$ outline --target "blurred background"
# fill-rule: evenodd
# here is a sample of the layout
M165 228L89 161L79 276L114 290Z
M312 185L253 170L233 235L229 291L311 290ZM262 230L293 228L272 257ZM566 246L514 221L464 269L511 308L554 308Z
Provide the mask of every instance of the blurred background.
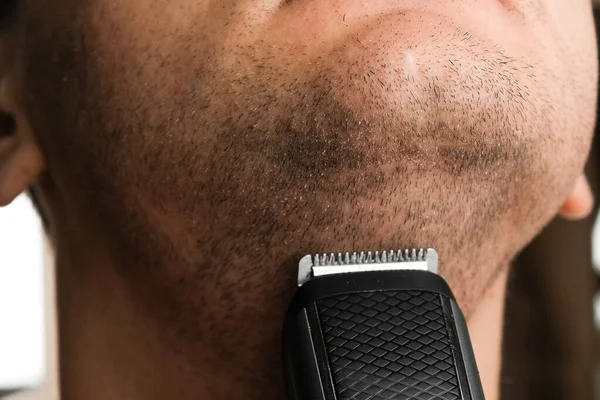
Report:
M600 400L600 223L597 206L592 217L580 222L553 221L535 241L517 258L512 269L507 291L505 333L503 349L502 400L555 399L559 400L588 399ZM22 195L10 206L0 210L0 398L11 400L58 400L56 330L52 253L43 236L41 225L28 197ZM600 131L597 127L595 140L587 168L587 174L598 202L600 198ZM595 21L600 22L600 0L596 0Z
M27 196L22 195L9 206L0 210L0 397L15 400L58 400L56 332L54 293L54 273L51 250L45 240L40 220Z

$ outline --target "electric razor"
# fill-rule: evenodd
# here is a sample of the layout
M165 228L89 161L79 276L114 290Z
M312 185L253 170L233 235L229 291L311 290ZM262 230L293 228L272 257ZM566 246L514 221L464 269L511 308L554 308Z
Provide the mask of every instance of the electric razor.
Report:
M483 400L484 396L465 320L448 285L438 274L438 255L434 249L327 254L302 257L299 263L298 280L299 288L288 309L284 330L283 356L289 400Z

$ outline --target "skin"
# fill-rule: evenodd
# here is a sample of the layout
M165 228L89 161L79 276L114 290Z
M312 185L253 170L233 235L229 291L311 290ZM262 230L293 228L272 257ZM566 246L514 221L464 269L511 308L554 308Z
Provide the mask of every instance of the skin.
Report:
M435 247L440 254L441 270L467 316L488 400L496 399L504 288L508 263L556 213L578 219L590 212L592 199L582 174L594 124L597 76L595 35L589 0L382 1L248 1L86 0L20 0L14 10L5 11L0 46L0 109L8 118L0 135L0 204L6 205L18 194L33 186L50 223L57 265L62 395L64 399L161 399L166 398L283 399L279 344L283 317L294 288L297 260L305 253L407 247Z

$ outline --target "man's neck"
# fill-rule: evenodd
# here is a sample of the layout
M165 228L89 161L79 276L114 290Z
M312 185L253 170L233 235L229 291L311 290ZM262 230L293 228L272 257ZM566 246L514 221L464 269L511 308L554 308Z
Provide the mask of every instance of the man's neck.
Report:
M284 396L280 351L281 331L287 302L276 300L282 290L282 282L273 278L274 293L264 293L265 302L256 303L257 293L248 292L256 311L253 315L247 315L247 309L239 316L220 289L211 290L207 282L198 291L212 292L204 298L214 298L213 302L189 306L167 297L160 289L153 293L155 286L140 282L132 282L122 265L115 265L104 249L69 245L56 253L60 336L61 390L64 399L86 399L91 400L112 398L149 400L171 398L185 399L282 400ZM193 321L189 314L197 307L198 322L185 333L186 325L178 321ZM232 287L232 291L250 290Z
M487 400L498 400L500 393L501 352L506 288L508 272L508 268L504 268L487 292L485 297L476 310L468 319L468 326L485 395Z
M282 320L287 305L282 302L265 301L262 313L274 316L270 321L281 319L281 323L253 323L261 320L249 315L242 319L233 315L228 319L236 321L246 320L245 326L231 327L230 337L219 338L210 333L210 323L219 323L218 318L190 330L198 334L194 344L179 342L180 338L190 336L173 327L169 319L177 317L179 310L160 309L161 295L157 293L155 301L148 301L148 297L133 289L137 284L128 281L110 259L101 256L98 248L57 255L58 303L59 307L61 374L62 393L65 400L85 398L90 400L112 398L148 400L170 398L187 399L210 398L245 400L280 400L284 398L279 350ZM502 320L506 274L502 274L491 287L486 298L468 320L471 335L487 400L498 399L498 390ZM236 310L228 310L227 304L219 304L224 316ZM261 294L248 293L255 298ZM214 304L206 306L216 309Z

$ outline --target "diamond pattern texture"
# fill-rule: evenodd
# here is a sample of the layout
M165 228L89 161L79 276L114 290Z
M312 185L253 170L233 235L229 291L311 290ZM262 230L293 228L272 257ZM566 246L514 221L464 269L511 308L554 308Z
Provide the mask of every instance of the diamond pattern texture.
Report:
M419 291L385 291L358 293L330 297L316 302L325 340L338 400L448 400L461 399L453 356L439 294Z

